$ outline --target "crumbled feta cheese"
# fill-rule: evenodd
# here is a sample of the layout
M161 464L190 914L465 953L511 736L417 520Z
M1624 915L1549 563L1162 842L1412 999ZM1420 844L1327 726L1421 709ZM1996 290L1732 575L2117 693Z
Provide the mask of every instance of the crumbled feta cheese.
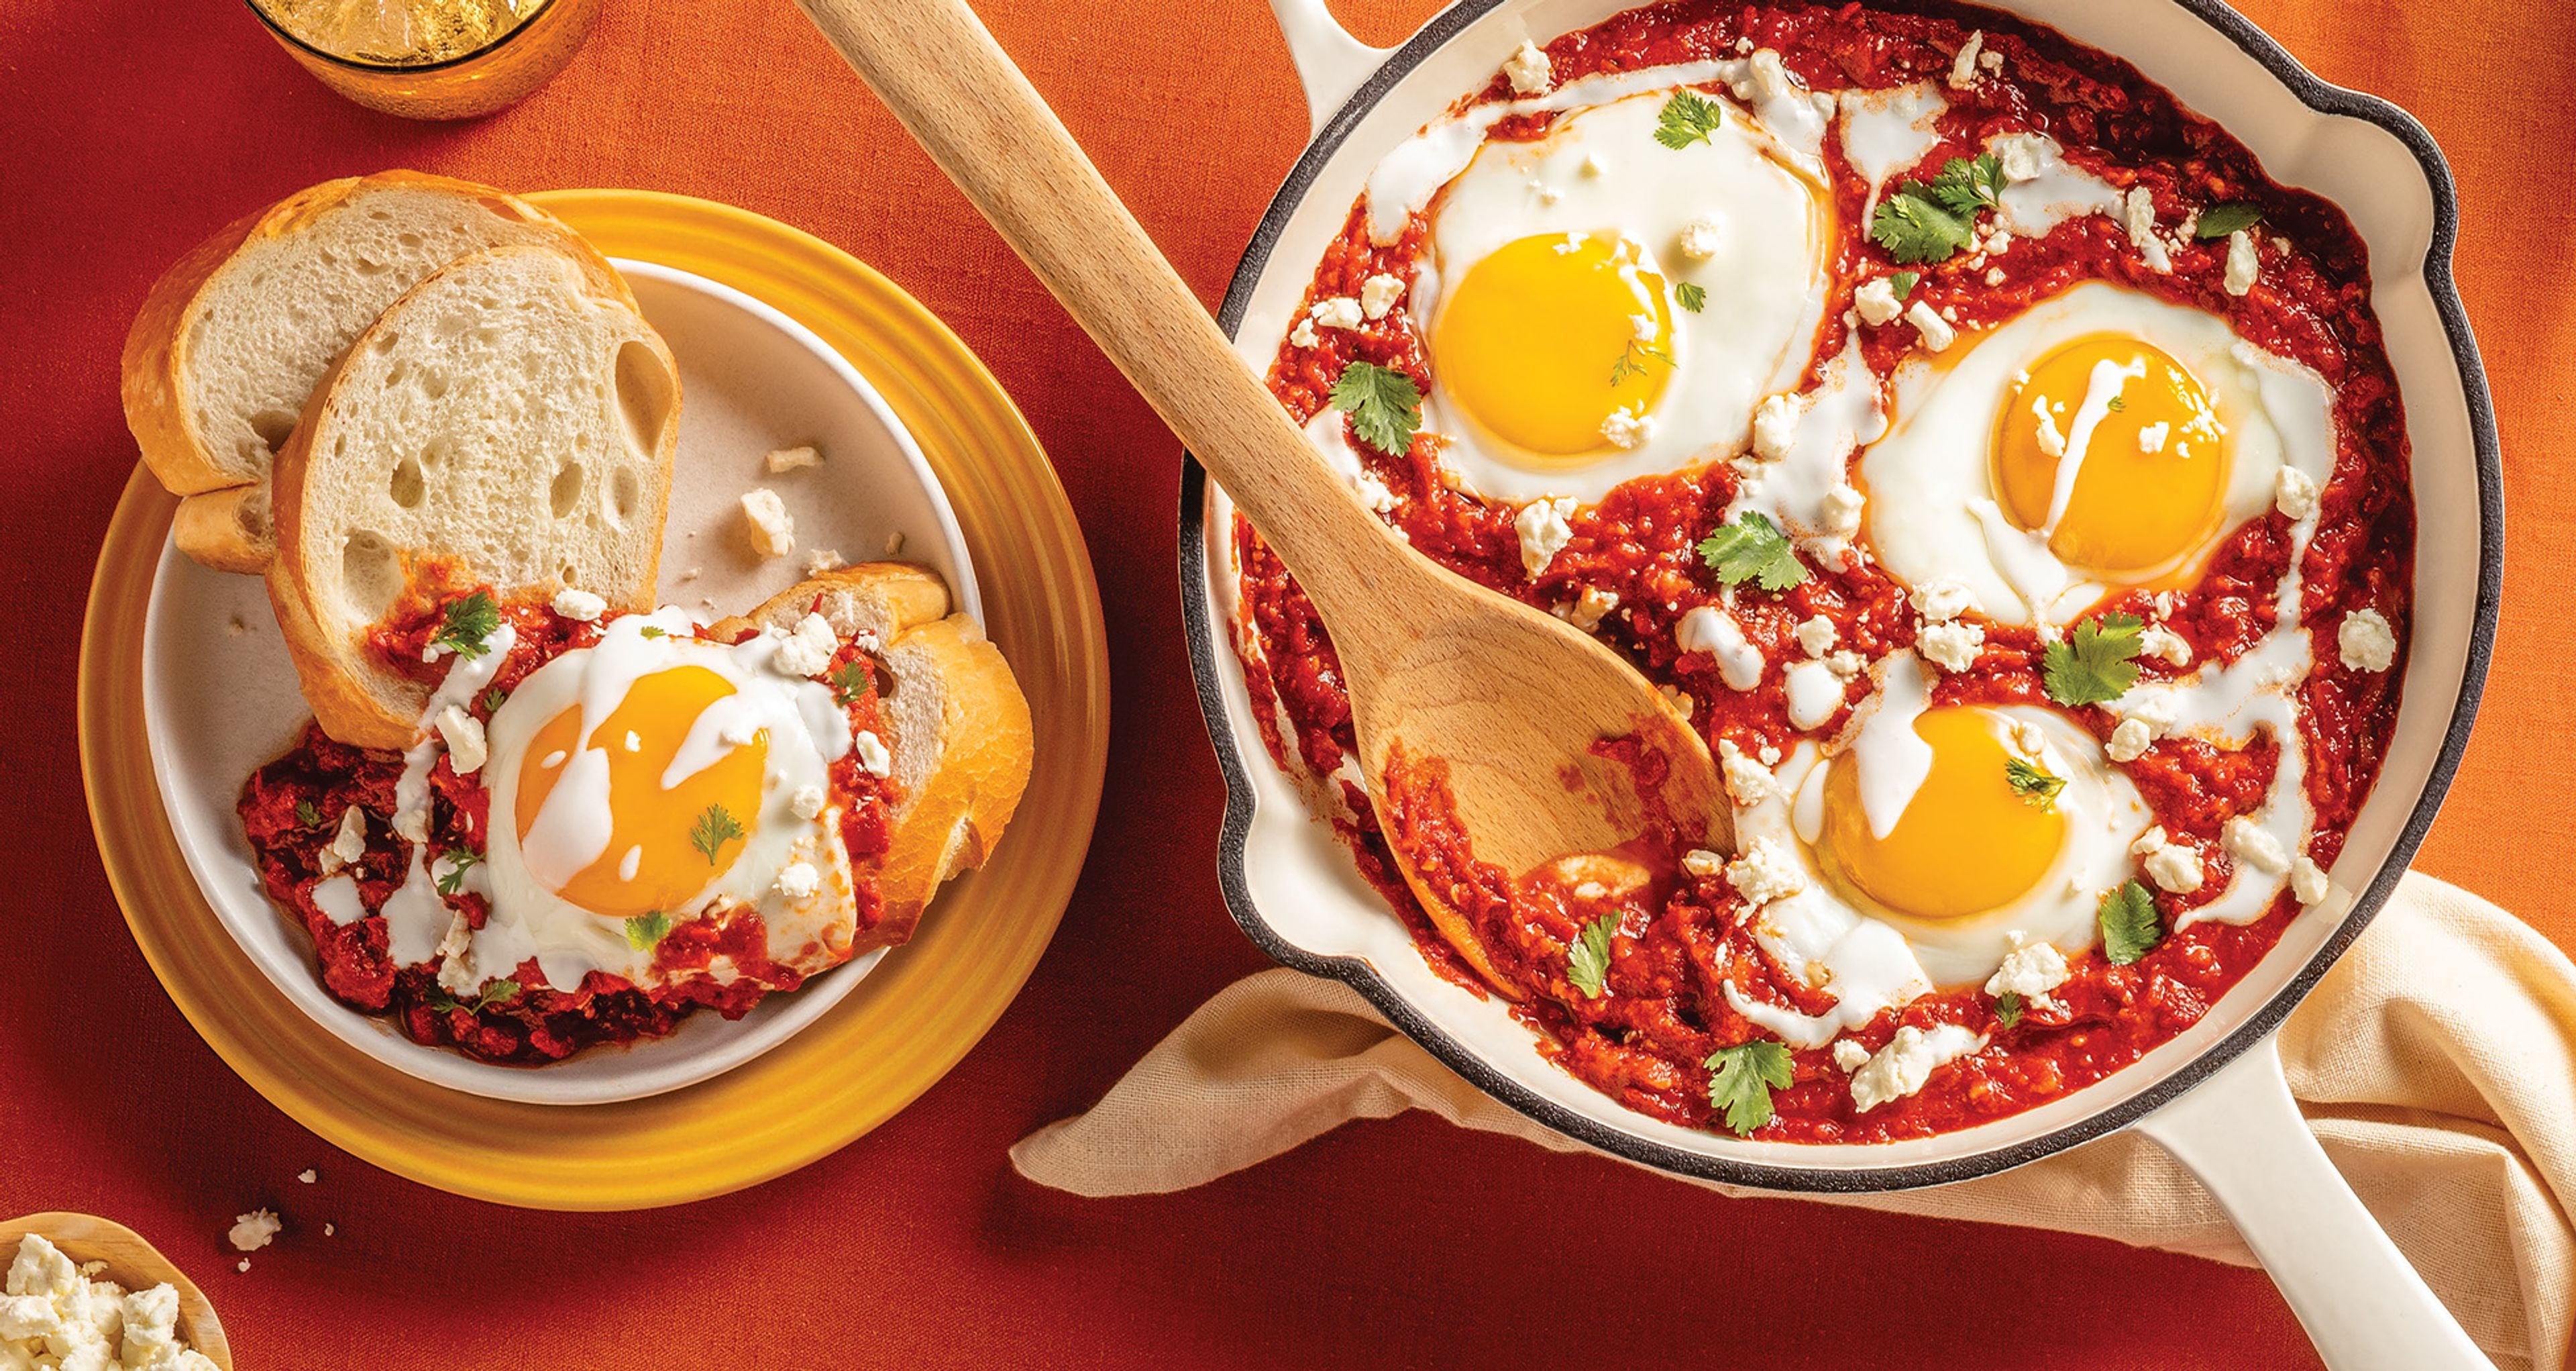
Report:
M2026 721L2015 721L2012 730L2012 739L2015 746L2025 757L2038 758L2044 754L2047 740L2046 732L2039 725Z
M1756 838L1745 850L1743 856L1728 864L1726 871L1728 881L1751 905L1760 906L1797 894L1807 887L1803 869L1770 838Z
M827 670L839 649L840 643L828 620L820 613L807 613L793 631L783 634L772 662L773 669L783 675L794 677L815 677Z
M827 790L821 785L809 785L798 788L792 795L790 802L791 810L800 820L812 820L821 814L827 803Z
M2266 876L2281 876L2290 870L2291 858L2273 835L2243 815L2229 819L2223 830L2225 848L2243 865Z
M2010 933L2012 948L1984 987L1987 995L2017 994L2033 1005L2046 1004L2048 994L2066 981L2070 972L2062 953L2048 942L2024 943L2021 933Z
M1301 316L1289 336L1289 340L1293 345L1304 348L1312 348L1320 345L1320 338L1311 318Z
M1310 317L1321 326L1346 330L1358 329L1365 317L1360 301L1351 297L1330 297L1317 302L1309 311Z
M1954 89L1966 89L1973 85L1978 76L1979 59L1982 53L1983 36L1981 30L1974 30L1957 52L1947 78L1947 85Z
M298 1174L297 1179L300 1183L310 1185L318 1183L318 1171L312 1168L308 1168Z
M2140 648L2142 655L2157 658L2177 667L2188 665L2192 659L2192 649L2188 641L2163 624L2150 624L2145 627L2141 635Z
M2188 894L2198 891L2204 880L2204 868L2195 850L2187 846L2171 843L2162 827L2155 825L2131 845L2130 852L2142 858L2145 871L2158 887L2171 893Z
M2141 185L2130 188L2123 201L2123 225L2128 236L2146 266L2159 272L2170 272L2170 260L2163 243L2155 236L2156 213L2152 194L2147 187Z
M1551 79L1551 63L1547 53L1534 42L1524 40L1504 63L1502 70L1514 92L1523 95L1537 94L1547 89Z
M1596 587L1587 587L1561 616L1574 625L1587 631L1596 630L1602 619L1619 604L1618 594Z
M177 1331L178 1295L168 1283L130 1292L101 1277L107 1264L96 1261L76 1265L43 1235L30 1232L20 1240L0 1302L0 1369L18 1371L212 1371L214 1363L180 1343Z
M1926 625L1921 628L1916 642L1919 655L1951 672L1964 672L1972 668L1983 649L1985 631L1981 626L1953 621Z
M1650 416L1624 408L1612 412L1604 419L1601 431L1604 438L1622 450L1631 450L1642 446L1652 438L1656 421Z
M1795 631L1801 649L1810 657L1822 658L1832 649L1838 638L1837 629L1831 620L1820 614L1800 623Z
M484 727L481 722L458 706L449 705L437 716L436 727L446 745L451 768L459 777L471 775L482 767L489 757Z
M1827 492L1820 503L1819 513L1826 533L1831 536L1847 538L1858 532L1861 526L1865 498L1857 488L1847 483L1840 483Z
M1856 1112L1864 1112L1918 1092L1928 1081L1933 1069L1983 1046L1983 1038L1957 1025L1940 1025L1929 1035L1911 1025L1900 1027L1889 1044L1852 1074L1851 1089Z
M1856 652L1846 650L1836 652L1825 659L1828 669L1835 675L1847 680L1859 675L1866 665L1864 658Z
M1870 1060L1871 1054L1865 1046L1849 1038L1839 1038L1833 1043L1831 1048L1832 1058L1837 1067L1848 1074L1856 1071Z
M2359 671L2382 672L2390 670L2398 647L2390 622L2377 609L2365 608L2349 613L2338 627L2337 640L2340 660L2348 668Z
M2295 897L2303 905L2314 905L2324 900L2330 890L2330 881L2324 870L2307 855L2301 854L2292 864L2290 873L2291 885Z
M267 1246L282 1229L284 1225L273 1211L263 1208L238 1216L226 1237L234 1249L244 1253L253 1252Z
M1706 260L1714 256L1722 249L1724 241L1724 225L1713 217L1701 216L1688 223L1681 232L1678 245L1679 251L1684 258L1692 260Z
M2140 452L2151 455L2162 453L2170 434L2170 422L2160 421L2151 424L2142 425L2138 431L2137 439Z
M2292 466L2285 465L2278 470L2275 482L2275 507L2280 513L2294 521L2307 519L2317 513L2320 497L2319 485L2304 472Z
M1854 295L1854 307L1865 322L1872 325L1884 325L1891 322L1904 312L1904 306L1888 277L1876 277L1860 286Z
M808 576L818 576L841 569L847 565L843 556L834 549L815 548L809 551L803 560L804 570Z
M360 806L352 803L344 811L338 828L332 841L320 850L317 859L318 873L327 876L362 859L366 851L366 813Z
M1783 393L1767 397L1756 410L1752 431L1752 450L1757 457L1766 462L1780 461L1789 456L1795 440L1801 408L1795 395Z
M1956 579L1939 578L1917 587L1909 594L1909 602L1919 616L1928 623L1946 622L1979 607L1972 589Z
M1401 299L1406 289L1405 281L1391 274L1379 273L1364 280L1359 298L1363 314L1366 319L1373 321L1383 319Z
M1997 157L1999 168L2008 181L2016 182L2029 181L2039 176L2041 166L2053 153L2052 141L2041 135L2021 133L2004 135L1989 143L1989 151Z
M1682 860L1682 867L1685 873L1695 878L1710 878L1722 873L1726 865L1725 860L1719 853L1706 849L1692 849L1685 854Z
M2148 827L2128 848L2130 855L2143 857L2163 848L2168 844L2168 836L2161 825Z
M2146 722L2133 717L2121 720L2105 746L2106 755L2116 763L2134 762L2144 755L2154 740L2155 735Z
M1520 510L1513 521L1524 566L1529 578L1535 579L1544 573L1556 554L1571 541L1572 531L1568 521L1579 505L1573 497L1533 500Z
M821 466L824 459L818 448L812 445L801 445L771 450L763 458L766 471L772 475L782 474L795 470Z
M1795 89L1779 53L1771 48L1758 48L1751 54L1748 64L1747 81L1751 96L1756 102L1768 102L1789 94Z
M2244 229L2231 232L2222 285L2228 294L2241 297L2248 293L2259 277L2259 259L2254 240Z
M1906 318L1916 329L1925 348L1934 352L1944 351L1955 340L1956 331L1952 324L1922 300L1917 300L1907 309Z
M1681 719L1686 720L1691 718L1695 710L1695 701L1687 692L1669 684L1658 685L1658 692Z
M747 534L753 550L765 557L782 557L794 550L793 522L779 496L765 488L756 488L739 497Z
M859 731L854 735L853 743L863 769L872 775L883 778L891 774L892 756L881 738L872 731Z
M554 596L551 605L553 612L561 618L582 622L594 622L605 612L606 602L603 597L591 592L567 586Z
M1983 276L1983 283L1990 287L2000 287L2006 279L2006 274L2002 267L1988 267Z
M788 864L780 869L776 878L776 886L781 894L792 900L803 900L812 897L821 886L820 873L809 863L800 861Z
M2066 452L2067 440L2056 424L2055 417L2049 407L2048 397L2043 393L2034 393L2030 408L2035 420L2035 439L2042 454L2052 459L2062 458Z
M1729 739L1721 739L1719 745L1721 773L1731 801L1738 808L1749 808L1772 796L1775 791L1775 781L1771 771Z
M2000 52L1989 49L1981 52L1977 64L1988 73L1997 73L2002 70L2004 59Z

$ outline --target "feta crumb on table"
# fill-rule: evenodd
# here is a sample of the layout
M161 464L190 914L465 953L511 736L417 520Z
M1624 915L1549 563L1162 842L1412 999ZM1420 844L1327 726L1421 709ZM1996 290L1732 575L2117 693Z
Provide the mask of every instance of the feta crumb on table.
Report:
M754 550L764 557L777 558L791 553L795 548L793 522L779 496L768 488L756 488L742 495L740 502L750 543Z

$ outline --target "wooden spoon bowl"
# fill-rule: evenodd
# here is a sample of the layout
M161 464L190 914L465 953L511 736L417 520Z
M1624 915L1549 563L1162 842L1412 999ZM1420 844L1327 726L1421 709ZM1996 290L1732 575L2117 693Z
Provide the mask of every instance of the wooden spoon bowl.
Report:
M1731 824L1706 743L1633 666L1591 635L1532 607L1469 582L1419 554L1363 506L1314 449L963 0L796 0L830 41L1215 476L1306 591L1332 636L1353 708L1361 768L1381 817L1389 815L1389 758L1438 762L1475 860L1516 879L1556 857L1616 849L1641 837L1648 805L1625 768L1595 756L1596 743L1633 734L1661 753L1669 771L1654 797L1685 841L1731 847ZM1497 989L1510 993L1443 884L1414 867L1417 853L1393 844L1408 880L1442 931Z
M77 1263L104 1262L100 1276L133 1291L165 1283L174 1287L179 1301L177 1328L185 1343L225 1371L234 1368L227 1338L210 1301L184 1272L132 1229L95 1215L54 1212L24 1216L0 1225L0 1264L13 1259L18 1245L29 1232L45 1237Z

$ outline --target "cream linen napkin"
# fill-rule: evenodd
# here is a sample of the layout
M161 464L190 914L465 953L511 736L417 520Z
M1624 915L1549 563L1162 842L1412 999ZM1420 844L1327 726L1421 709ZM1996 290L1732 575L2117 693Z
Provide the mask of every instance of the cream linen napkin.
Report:
M2290 1083L2325 1149L2388 1232L2473 1336L2502 1367L2561 1371L2576 1310L2576 1240L2563 1205L2576 1191L2576 968L2556 947L2494 905L2429 877L2410 873L2386 909L2284 1027L2279 1046ZM1273 1156L1348 1121L1423 1108L1464 1127L1513 1134L1558 1151L1590 1150L1490 1099L1390 1027L1350 988L1281 968L1254 975L1220 993L1153 1050L1089 1112L1042 1129L1013 1148L1014 1165L1034 1182L1090 1196L1164 1192L1194 1186ZM1823 1202L2085 1233L2250 1267L2255 1261L2208 1195L2152 1142L2119 1133L2021 1169L1949 1187L1876 1195L1811 1197Z

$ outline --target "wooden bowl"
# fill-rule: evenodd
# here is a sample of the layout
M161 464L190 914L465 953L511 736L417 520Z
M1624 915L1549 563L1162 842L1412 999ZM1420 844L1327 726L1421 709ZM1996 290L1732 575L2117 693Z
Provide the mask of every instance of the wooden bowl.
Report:
M121 1224L89 1214L56 1212L30 1215L0 1223L0 1261L12 1257L25 1234L41 1234L77 1263L105 1262L101 1276L131 1290L168 1283L179 1297L178 1330L185 1342L224 1371L234 1368L226 1335L209 1300L187 1275L138 1234Z

